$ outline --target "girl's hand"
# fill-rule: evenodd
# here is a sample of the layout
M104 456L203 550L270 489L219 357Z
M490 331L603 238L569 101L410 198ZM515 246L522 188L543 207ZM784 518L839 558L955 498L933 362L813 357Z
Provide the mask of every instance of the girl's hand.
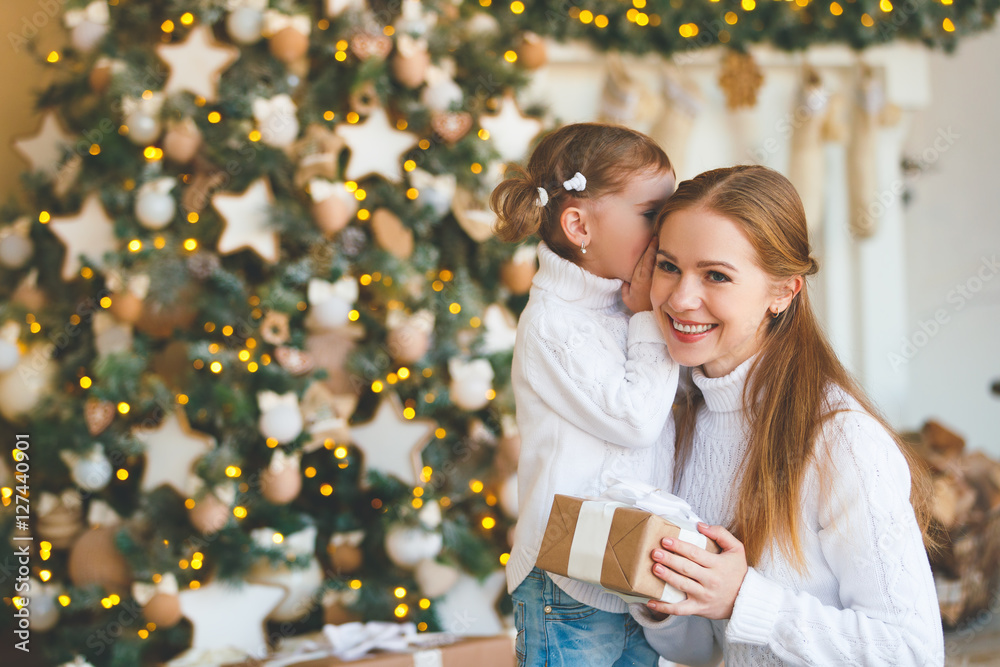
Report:
M622 295L625 305L634 313L653 310L650 296L652 280L658 246L658 239L654 236L651 240L634 270L631 282L624 282L622 288Z
M731 618L736 599L748 568L743 544L723 527L699 524L698 528L701 533L716 541L722 550L721 554L714 554L691 544L676 539L666 538L661 541L663 549L654 550L652 554L654 562L653 571L656 576L686 594L687 599L678 603L669 603L650 600L647 607L655 612L672 615L696 615L717 620Z

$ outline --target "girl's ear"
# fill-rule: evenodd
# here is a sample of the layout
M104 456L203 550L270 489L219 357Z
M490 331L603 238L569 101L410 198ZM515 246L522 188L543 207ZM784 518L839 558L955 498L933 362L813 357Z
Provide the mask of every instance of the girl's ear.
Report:
M575 246L590 245L591 240L586 211L581 207L571 206L564 209L560 216L560 225L570 244Z
M777 295L771 306L772 311L782 312L788 308L792 299L799 293L804 283L804 278L800 274L781 281L777 284L776 293Z

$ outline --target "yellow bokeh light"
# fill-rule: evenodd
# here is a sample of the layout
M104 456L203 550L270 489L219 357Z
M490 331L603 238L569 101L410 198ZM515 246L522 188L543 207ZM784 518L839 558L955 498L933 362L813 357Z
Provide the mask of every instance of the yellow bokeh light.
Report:
M348 123L352 124L356 124L360 119L359 113L352 111L348 113L346 118Z
M86 389L90 388L92 385L92 381L90 377L84 376L79 381L81 388Z
M461 305L456 302L449 305L449 311L453 314L457 314L461 312Z
M186 26L191 25L194 21L194 17L192 13L186 11L181 17L181 23Z
M832 2L830 6L830 12L835 16L839 16L843 14L843 7L837 2Z
M149 632L144 628L139 630L138 631L137 633L140 638L144 639L148 638L149 634Z
M193 251L197 249L198 245L197 239L189 238L183 242L183 246L185 250L189 251Z
M417 199L419 195L418 189L412 187L407 189L406 194L407 198L411 200Z
M397 587L394 591L395 598L401 599L405 597L407 592L405 588L401 587Z
M221 362L217 361L213 361L210 365L210 371L217 374L221 372L223 368Z
M304 474L306 478L311 478L315 477L317 473L317 469L313 466L309 466L304 470Z
M39 222L43 224L47 224L51 218L50 214L46 211L40 211L38 218Z
M246 508L241 506L234 507L233 513L235 517L241 519L247 517L247 512Z
M517 53L511 50L509 50L504 53L504 60L509 63L514 63L517 59Z
M479 493L484 489L484 484L480 480L472 479L469 484L471 490L475 493Z
M738 16L734 12L730 11L725 14L724 19L726 23L732 25L736 24L738 20Z
M92 144L90 147L89 151L90 155L95 156L100 154L101 150L99 145L97 144Z
M328 484L323 484L320 488L320 493L324 496L329 496L333 493L333 489L332 485Z
M129 474L127 470L123 468L117 470L116 475L119 480L124 481L128 479Z
M123 415L127 414L130 410L130 405L126 402L119 402L117 405L118 412Z
M221 114L217 111L213 111L208 114L208 121L213 124L219 123L221 120Z
M746 11L753 11L756 6L755 0L742 0L741 4L742 8Z
M63 594L58 597L58 600L61 606L65 607L69 605L71 601L70 596Z
M592 22L594 17L593 13L588 10L582 10L579 16L579 20L584 24L588 24Z
M955 28L954 23L948 18L944 18L942 25L943 29L948 32L954 32Z
M284 537L281 533L275 532L272 536L272 540L275 544L279 544L283 542Z
M200 215L196 212L190 212L187 217L187 221L192 224L197 223L200 219Z
M505 566L509 560L510 556L510 554L508 553L504 553L499 556L499 561L501 565Z
M186 499L184 504L187 509L193 509L195 506L195 502L193 499L189 498L187 499Z
M893 10L893 6L890 0L880 0L880 8L882 12L888 13Z
M380 381L377 380L372 383L371 387L373 392L378 393L384 389L384 384Z
M596 16L594 22L595 26L602 29L607 27L609 24L609 20L605 15L601 14Z
M170 20L165 20L161 25L161 29L163 32L170 33L174 31L175 27L174 23Z
M866 27L872 27L874 24L874 19L868 14L866 13L861 16L861 23Z
M132 239L128 245L128 249L133 252L139 252L142 248L142 244L141 240L137 239Z
M515 14L520 14L524 12L525 8L524 3L519 0L516 0L510 4L510 11Z
M405 604L400 604L395 608L394 613L396 617L401 618L405 617L408 612L408 606Z
M347 57L345 52L343 51L337 51L334 56L337 61L341 62L345 61Z
M55 63L59 61L60 57L59 53L56 51L51 51L46 58L49 63Z
M470 170L475 174L478 174L482 172L483 168L481 164L479 163L474 163L470 166Z
M446 429L440 427L435 430L435 435L438 439L442 439L446 437L447 433Z
M412 420L415 416L415 409L408 407L404 409L403 414L404 418L408 420Z
M349 585L351 589L355 590L359 590L362 586L362 582L359 580L355 579L355 580L350 581Z

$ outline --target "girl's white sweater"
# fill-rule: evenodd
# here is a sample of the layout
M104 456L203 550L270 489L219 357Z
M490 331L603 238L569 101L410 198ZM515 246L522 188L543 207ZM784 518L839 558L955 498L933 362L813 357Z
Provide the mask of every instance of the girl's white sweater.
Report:
M885 429L841 389L830 391L829 404L847 409L828 421L817 442L815 459L802 489L799 533L808 571L799 574L776 548L747 573L730 620L712 621L697 616L669 618L656 623L643 605L630 605L630 611L645 628L647 639L665 658L686 664L717 664L723 657L727 667L778 665L943 665L943 636L938 603L926 552L910 500L910 473L904 457ZM698 415L691 456L676 494L690 502L694 511L707 523L730 526L747 442L747 427L741 401L752 358L723 378L708 378L695 368L691 378L704 394L705 403Z
M513 357L512 380L516 404L516 418L522 442L518 468L519 513L513 547L506 567L509 592L513 591L534 567L555 493L588 498L601 495L611 478L651 481L656 446L662 442L678 380L678 366L671 360L654 316L649 311L630 316L622 309L620 280L601 278L564 259L540 243L538 272L534 277L528 303L520 316ZM553 575L558 586L579 601L609 612L625 613L628 607L617 597L596 586Z

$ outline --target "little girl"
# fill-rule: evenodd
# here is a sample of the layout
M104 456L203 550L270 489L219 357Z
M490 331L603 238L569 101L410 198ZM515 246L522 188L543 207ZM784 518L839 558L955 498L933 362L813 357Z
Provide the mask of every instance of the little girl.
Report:
M508 589L513 595L519 665L530 667L656 665L658 659L620 598L593 585L544 572L534 567L554 494L599 497L612 478L651 481L655 456L673 456L673 434L665 431L678 379L678 367L669 357L651 309L649 293L656 246L652 228L659 211L673 191L676 178L667 155L648 137L623 127L586 123L566 126L546 136L533 152L526 169L514 165L490 199L499 220L494 231L500 239L515 243L537 233L539 267L518 326L512 372L517 422L522 440L518 471L519 517L507 570ZM670 451L655 453L660 441Z

